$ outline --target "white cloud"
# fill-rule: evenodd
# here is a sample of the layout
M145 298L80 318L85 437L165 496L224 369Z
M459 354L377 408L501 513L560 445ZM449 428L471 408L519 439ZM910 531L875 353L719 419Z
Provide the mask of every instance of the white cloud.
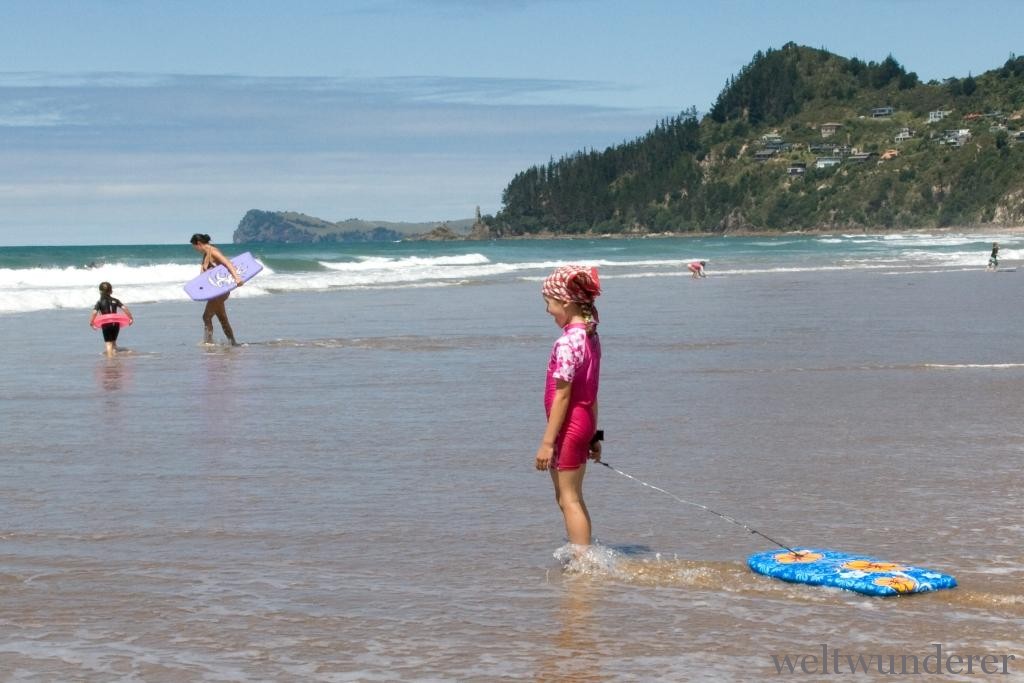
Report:
M542 79L438 78L340 79L332 78L261 78L226 76L165 76L122 74L48 75L0 74L0 154L0 244L21 243L25 227L54 236L49 242L110 241L109 234L131 235L134 241L175 241L182 225L231 231L248 208L297 210L329 219L357 216L372 219L421 221L470 217L478 204L485 213L498 211L501 192L514 174L530 165L585 148L602 148L645 133L663 113L572 104L573 96L603 87L600 83Z

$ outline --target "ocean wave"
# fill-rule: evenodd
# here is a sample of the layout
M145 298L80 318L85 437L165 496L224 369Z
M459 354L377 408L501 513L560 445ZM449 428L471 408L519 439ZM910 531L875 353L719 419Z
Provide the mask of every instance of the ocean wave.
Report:
M695 260L709 261L712 277L857 271L935 272L984 269L992 240L1002 242L1001 258L1008 263L1024 259L1024 241L1015 235L909 234L887 235L846 234L799 237L716 240L624 240L613 244L614 258L608 253L610 243L591 248L580 242L551 241L466 244L386 245L265 246L254 252L265 265L263 273L237 292L238 297L255 297L294 292L407 287L472 286L503 280L541 281L554 267L574 263L600 267L602 278L687 277L686 264ZM114 286L114 295L129 304L189 300L181 287L198 273L198 264L190 259L182 262L179 248L145 247L37 248L28 253L15 250L0 255L0 314L59 309L91 309L96 300L99 281L110 281Z
M727 275L731 276L826 272L874 270L892 268L891 264L858 264L854 265L806 266L786 266L755 268L725 268L712 271L708 277L714 277ZM632 279L654 277L690 277L690 273L686 271L677 271L675 272L639 272L602 275L603 279ZM542 280L543 276L530 277L525 275L522 280Z
M49 268L42 267L19 269L0 269L0 289L12 288L95 287L103 280L121 285L185 282L196 276L200 272L195 264L182 264L172 263L144 265L140 266L123 263L111 263L92 268L81 267Z
M814 240L821 244L877 245L882 248L895 249L915 247L924 248L934 248L975 245L982 249L994 242L1015 241L1015 237L1002 236L993 234L958 234L934 235L925 233L919 234L893 234L879 235L857 234L844 234L840 237L829 235L819 237Z
M184 283L195 277L199 271L195 264L163 263L143 265L133 265L118 261L91 268L84 267L0 269L0 314L59 309L81 309L90 310L98 298L98 286L100 282L111 282L114 286L113 295L128 305L180 300L189 300L183 289ZM266 294L259 286L246 286L238 295L251 296ZM275 271L265 266L262 277L273 277Z
M989 250L953 251L943 252L918 249L913 249L901 253L900 258L920 264L952 266L969 266L986 267L989 256ZM1003 260L1015 260L1020 258L1020 250L1004 250L999 254Z
M403 258L381 257L359 257L353 261L317 261L322 266L331 270L350 272L418 268L437 266L464 266L488 264L492 262L485 256L477 253L463 255L451 256L425 257L412 256Z
M922 367L930 369L944 370L967 369L1012 369L1024 367L1024 363L988 363L990 364L978 363L944 364L937 363L925 363Z
M21 313L46 310L80 309L86 312L91 311L99 296L95 286L87 287L54 287L12 290L0 287L0 314ZM174 301L190 301L183 289L183 281L160 284L115 286L114 296L130 307L140 304ZM265 288L247 285L231 295L235 297L247 297L264 295L269 293Z

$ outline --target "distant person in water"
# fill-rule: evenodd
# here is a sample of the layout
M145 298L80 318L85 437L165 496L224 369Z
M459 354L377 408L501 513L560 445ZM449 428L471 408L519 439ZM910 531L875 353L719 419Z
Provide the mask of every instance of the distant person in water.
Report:
M579 548L591 545L591 521L583 496L583 480L588 459L600 461L603 432L597 430L598 396L601 350L597 329L598 317L593 301L601 292L596 268L568 265L556 269L543 283L542 294L548 313L563 332L553 346L548 365L544 397L547 424L535 457L535 469L550 472L558 505L562 511L569 542Z
M707 262L703 260L699 261L695 261L688 264L688 268L691 273L691 278L695 279L700 278L705 278L706 274L705 267Z
M995 241L992 246L991 254L988 263L987 270L998 270L998 260L999 244Z
M90 326L98 315L117 313L119 308L128 316L129 320L133 322L133 317L129 309L119 300L112 296L112 285L108 282L101 282L99 286L100 298L95 305L89 321ZM105 344L105 352L108 357L113 357L117 350L116 342L121 325L117 323L101 324L101 330Z
M201 266L201 273L223 264L228 269L238 286L243 285L243 280L232 262L217 248L211 243L210 235L197 233L192 235L190 242L194 249L203 255ZM204 343L213 344L213 317L217 318L230 344L234 346L238 345L227 316L225 303L229 296L231 292L207 301L202 318L204 326Z

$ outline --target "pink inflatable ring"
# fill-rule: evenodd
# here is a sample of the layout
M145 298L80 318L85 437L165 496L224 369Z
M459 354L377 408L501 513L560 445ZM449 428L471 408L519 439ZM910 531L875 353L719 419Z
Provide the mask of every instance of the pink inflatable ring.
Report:
M129 316L123 313L111 313L109 314L98 314L92 321L92 328L99 329L102 325L109 324L119 324L123 326L130 326L133 321Z

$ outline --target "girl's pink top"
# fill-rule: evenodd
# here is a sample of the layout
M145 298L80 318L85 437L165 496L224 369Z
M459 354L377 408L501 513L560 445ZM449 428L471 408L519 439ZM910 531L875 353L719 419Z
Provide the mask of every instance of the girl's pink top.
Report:
M545 411L549 416L556 389L556 379L571 383L569 410L563 432L571 422L584 416L575 416L580 410L590 414L598 395L601 352L598 334L588 335L585 323L570 323L563 328L563 333L554 343L548 366L544 399Z

